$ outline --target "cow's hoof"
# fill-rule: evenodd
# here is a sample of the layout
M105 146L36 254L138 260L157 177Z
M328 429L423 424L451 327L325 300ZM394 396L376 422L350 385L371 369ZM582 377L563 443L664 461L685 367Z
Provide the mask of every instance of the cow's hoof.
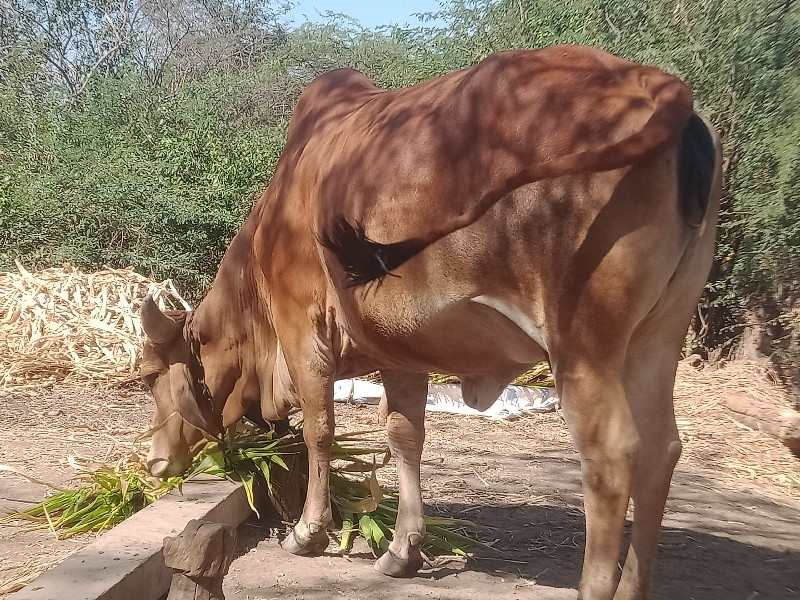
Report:
M411 548L408 559L404 559L396 555L389 549L378 559L374 565L375 570L385 575L396 578L405 577L409 577L415 575L423 565L423 559L418 549Z
M320 530L306 538L297 534L297 529L294 527L281 544L281 547L292 554L304 556L318 556L322 554L329 545L329 539L326 530Z

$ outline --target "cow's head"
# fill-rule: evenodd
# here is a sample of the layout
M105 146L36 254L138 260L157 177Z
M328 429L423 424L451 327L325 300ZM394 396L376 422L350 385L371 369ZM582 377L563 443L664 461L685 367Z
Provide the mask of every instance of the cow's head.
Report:
M203 380L202 367L187 322L191 320L191 311L172 311L162 312L149 294L142 305L141 315L143 329L147 336L143 349L141 376L146 386L151 390L155 402L154 429L151 446L147 459L147 465L152 475L163 478L181 474L190 464L194 453L200 448L205 435L219 433L218 429L212 425L217 419Z
M193 311L162 311L149 295L143 302L141 311L142 325L147 337L143 349L141 377L153 394L155 409L152 445L146 462L153 476L166 477L180 474L188 467L195 453L202 447L204 439L218 438L226 428L235 424L246 414L255 420L280 421L299 403L280 347L267 319L245 318L229 309L226 303L210 301L210 296ZM256 335L255 324L262 325Z

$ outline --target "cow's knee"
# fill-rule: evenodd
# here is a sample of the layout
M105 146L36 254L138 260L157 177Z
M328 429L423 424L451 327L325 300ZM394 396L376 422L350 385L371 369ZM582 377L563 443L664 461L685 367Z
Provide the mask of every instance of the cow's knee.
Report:
M592 448L581 453L582 463L582 476L585 493L596 494L609 499L623 499L616 497L624 495L627 502L632 476L638 465L642 450L642 443L637 437L624 441L618 440L596 448Z
M682 454L683 447L682 442L678 439L673 439L668 445L666 451L666 458L668 465L674 468L680 458Z

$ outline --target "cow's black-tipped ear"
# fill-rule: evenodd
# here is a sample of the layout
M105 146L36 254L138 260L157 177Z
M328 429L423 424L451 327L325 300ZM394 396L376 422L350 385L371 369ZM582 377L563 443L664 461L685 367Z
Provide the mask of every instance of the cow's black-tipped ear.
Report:
M411 239L389 244L381 244L368 238L362 225L357 222L354 227L342 215L337 215L318 241L334 254L343 268L349 287L361 286L372 281L382 279L423 249L425 245L419 240Z

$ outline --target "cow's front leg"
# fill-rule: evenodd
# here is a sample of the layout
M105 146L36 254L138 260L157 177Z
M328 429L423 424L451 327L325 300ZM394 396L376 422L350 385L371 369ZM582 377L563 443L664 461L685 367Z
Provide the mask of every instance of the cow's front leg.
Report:
M425 406L427 395L427 374L390 373L382 370L381 374L385 388L385 394L382 400L382 414L384 406L389 446L396 462L399 485L399 506L394 538L388 549L375 564L375 569L383 574L395 577L410 576L417 572L423 564L421 546L425 538L425 530L420 479L420 464L425 434L424 429Z
M303 512L299 521L282 543L282 547L293 554L304 555L319 555L325 550L329 542L327 528L332 519L329 490L330 456L335 427L334 422L332 385L329 380L317 377L315 381L299 383L298 390L302 398L303 420L303 434L308 454L308 487Z

